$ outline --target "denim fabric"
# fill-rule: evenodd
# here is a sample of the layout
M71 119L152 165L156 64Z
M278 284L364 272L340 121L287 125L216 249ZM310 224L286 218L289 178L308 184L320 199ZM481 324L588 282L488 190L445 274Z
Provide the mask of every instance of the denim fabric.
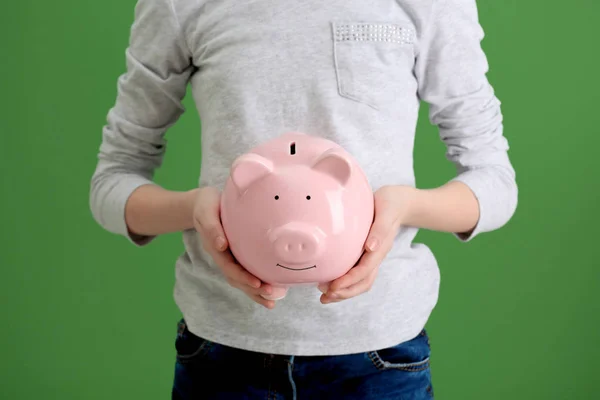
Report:
M429 360L430 354L429 338L425 330L413 339L389 348L365 353L335 356L288 356L251 352L222 345L200 338L189 331L183 319L178 324L178 330L175 345L177 354L172 399L182 400L213 399L225 400L229 399L302 400L339 399L343 400L364 399L428 400L433 398Z

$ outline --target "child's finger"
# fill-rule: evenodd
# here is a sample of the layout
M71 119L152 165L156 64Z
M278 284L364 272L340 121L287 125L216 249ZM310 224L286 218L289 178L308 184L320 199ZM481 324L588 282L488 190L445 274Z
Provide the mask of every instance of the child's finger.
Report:
M328 293L332 293L349 287L356 284L369 276L371 272L377 268L387 253L387 249L382 246L377 251L364 253L356 266L351 269L348 273L334 281L329 286Z
M327 293L327 292L329 289L330 283L322 283L317 286L318 290L322 292L323 293Z
M227 276L231 279L241 284L246 285L252 288L256 288L257 289L261 287L262 283L260 280L248 272L240 266L234 263L226 263L224 269Z
M375 253L368 253L363 256L360 263L343 276L333 281L329 286L327 293L335 292L353 285L363 280L367 276L368 276L372 269L373 268L372 263L368 262L368 259L372 257Z
M253 296L259 296L263 295L268 296L272 294L273 290L272 286L267 284L263 284L260 288L255 288L235 281L228 278L228 283L232 286L242 291L248 295L252 297Z
M372 252L378 251L385 243L387 239L394 231L397 225L397 211L390 203L389 199L385 198L375 197L375 218L370 230L369 234L365 242L365 250Z
M213 255L214 260L221 269L228 279L253 288L260 288L262 283L258 278L251 274L241 266L235 262L233 258L229 252L220 253L220 252Z
M374 271L376 272L389 251L389 239L379 247L377 251L364 253L358 264L345 275L332 282L327 293L328 295L333 294L357 284L371 275Z
M252 300L268 309L273 309L275 306L275 301L265 299L259 295L249 295L249 296Z
M321 298L321 302L324 304L341 301L357 296L370 290L374 282L378 272L377 267L371 271L367 277L355 284L343 289L341 289L333 293L325 293Z

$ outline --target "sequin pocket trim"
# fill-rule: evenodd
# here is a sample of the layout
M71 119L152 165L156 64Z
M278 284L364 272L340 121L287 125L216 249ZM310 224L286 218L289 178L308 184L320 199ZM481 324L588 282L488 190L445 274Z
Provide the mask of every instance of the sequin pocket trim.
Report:
M414 30L410 28L392 24L355 23L350 24L335 24L335 38L336 42L386 42L410 45L414 43L415 34Z

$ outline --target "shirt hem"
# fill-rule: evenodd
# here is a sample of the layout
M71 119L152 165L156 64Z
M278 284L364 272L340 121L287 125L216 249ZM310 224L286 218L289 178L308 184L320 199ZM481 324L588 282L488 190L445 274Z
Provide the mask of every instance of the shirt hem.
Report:
M268 354L303 356L335 356L364 353L391 347L412 339L418 335L425 327L424 323L415 324L411 323L411 331L403 331L404 335L392 335L386 332L385 337L374 335L361 340L341 341L336 344L320 342L285 340L273 340L262 338L250 337L246 335L234 335L211 328L204 323L196 323L193 318L184 318L189 331L201 338L217 344L243 350Z

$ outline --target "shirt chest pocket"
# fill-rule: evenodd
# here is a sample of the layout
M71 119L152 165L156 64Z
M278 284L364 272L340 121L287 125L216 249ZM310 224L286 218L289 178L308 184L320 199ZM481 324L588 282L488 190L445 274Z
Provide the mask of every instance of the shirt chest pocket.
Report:
M414 49L415 33L410 24L351 22L332 22L334 49L334 60L338 90L340 95L348 99L359 102L378 110L396 104L399 98L406 97L410 90L414 90L414 78L412 71L414 64Z

